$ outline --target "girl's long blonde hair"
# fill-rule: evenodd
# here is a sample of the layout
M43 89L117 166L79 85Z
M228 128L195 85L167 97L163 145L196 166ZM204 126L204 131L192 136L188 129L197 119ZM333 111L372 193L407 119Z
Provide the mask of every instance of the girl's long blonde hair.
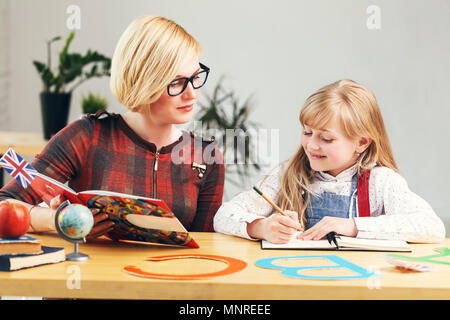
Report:
M304 104L300 113L300 122L302 126L307 125L314 128L324 128L334 116L337 116L347 137L351 139L370 138L372 141L365 151L360 154L357 160L358 174L377 166L384 166L399 172L394 158L381 113L375 97L371 90L352 80L344 79L323 87L309 97ZM309 164L308 158L302 145L289 161L281 179L281 188L278 201L282 209L295 211L299 213L299 221L305 226L305 211L310 200L310 186L314 173ZM303 199L302 193L306 194Z

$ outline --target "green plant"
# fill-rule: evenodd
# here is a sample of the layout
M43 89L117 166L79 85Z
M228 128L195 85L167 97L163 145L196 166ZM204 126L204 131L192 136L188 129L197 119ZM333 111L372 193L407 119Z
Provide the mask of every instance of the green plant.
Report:
M222 83L224 78L222 76L214 89L212 95L205 94L206 102L197 102L200 109L195 118L201 123L202 130L214 131L214 138L219 144L223 143L222 147L224 159L228 159L227 152L232 152L233 163L226 163L227 167L227 173L226 178L235 185L242 186L246 179L251 174L251 170L260 171L261 167L258 163L251 163L251 153L255 146L255 136L249 135L249 132L258 128L258 124L250 120L249 117L253 104L253 95L250 96L241 104L235 92L225 89ZM233 175L227 174L235 172L240 181L233 180ZM227 141L227 139L233 139L233 141Z
M83 113L90 113L95 114L98 110L102 109L106 110L108 105L108 101L106 97L103 97L99 94L96 95L92 93L89 93L87 97L83 95L81 104Z
M52 92L56 93L71 92L82 83L91 78L95 77L110 76L111 59L95 51L87 50L86 54L82 55L78 53L68 53L69 47L76 33L72 31L69 35L59 55L58 67L52 71L51 60L51 44L61 39L60 35L48 41L47 42L47 64L37 61L32 61L38 72L44 85L43 92ZM89 64L91 69L84 70ZM74 83L69 89L67 85Z

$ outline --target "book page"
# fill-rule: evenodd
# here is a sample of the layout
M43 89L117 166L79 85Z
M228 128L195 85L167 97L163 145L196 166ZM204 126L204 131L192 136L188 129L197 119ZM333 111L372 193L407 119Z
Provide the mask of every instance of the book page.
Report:
M262 245L262 249L336 249L336 245L328 243L328 240L303 240L297 239L298 232L293 235L290 241L284 244L275 244L265 240L262 240L261 247Z
M294 239L284 244L274 244L265 240L262 240L262 248L265 249L336 249L336 246L329 244L327 240L304 240Z
M398 240L385 240L365 239L341 236L337 238L340 249L345 250L352 250L397 251L412 251L406 241ZM336 249L336 245L328 243L328 240L300 240L296 238L297 232L288 243L282 244L274 244L262 239L261 245L262 249L331 249Z
M171 211L163 201L159 199L150 198L139 196L114 192L107 191L103 190L89 190L83 191L78 193L78 198L82 200L83 202L87 204L91 198L99 196L106 197L116 197L125 199L144 200L149 202L157 206L159 206L169 211Z
M402 251L410 251L410 247L406 241L400 240L389 240L367 239L349 237L341 236L337 239L339 246L353 248L369 249L380 250L385 249L389 250Z
M183 226L176 217L165 217L151 216L136 214L128 214L125 216L128 221L134 225L142 228L151 229L156 229L168 231L183 232L187 232Z

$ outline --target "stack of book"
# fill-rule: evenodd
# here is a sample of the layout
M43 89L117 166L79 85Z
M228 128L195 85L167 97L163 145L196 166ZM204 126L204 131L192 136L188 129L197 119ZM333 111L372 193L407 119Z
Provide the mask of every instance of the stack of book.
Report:
M16 239L4 239L0 238L0 271L11 271L48 264L60 262L65 260L65 253L64 248L43 246L39 240L28 235L24 235Z

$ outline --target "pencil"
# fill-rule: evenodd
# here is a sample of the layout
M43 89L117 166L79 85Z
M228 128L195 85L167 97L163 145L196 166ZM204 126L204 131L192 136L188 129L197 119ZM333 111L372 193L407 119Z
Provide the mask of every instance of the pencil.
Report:
M263 194L258 188L254 186L253 189L260 195L277 211L281 214L289 218L291 218L290 216L283 212L283 210L272 201ZM301 228L297 230L299 231L303 231L303 228Z
M284 214L283 210L268 198L256 187L254 185L253 189L265 199L268 203L272 205L273 208L281 214L287 217L289 217L285 212Z

